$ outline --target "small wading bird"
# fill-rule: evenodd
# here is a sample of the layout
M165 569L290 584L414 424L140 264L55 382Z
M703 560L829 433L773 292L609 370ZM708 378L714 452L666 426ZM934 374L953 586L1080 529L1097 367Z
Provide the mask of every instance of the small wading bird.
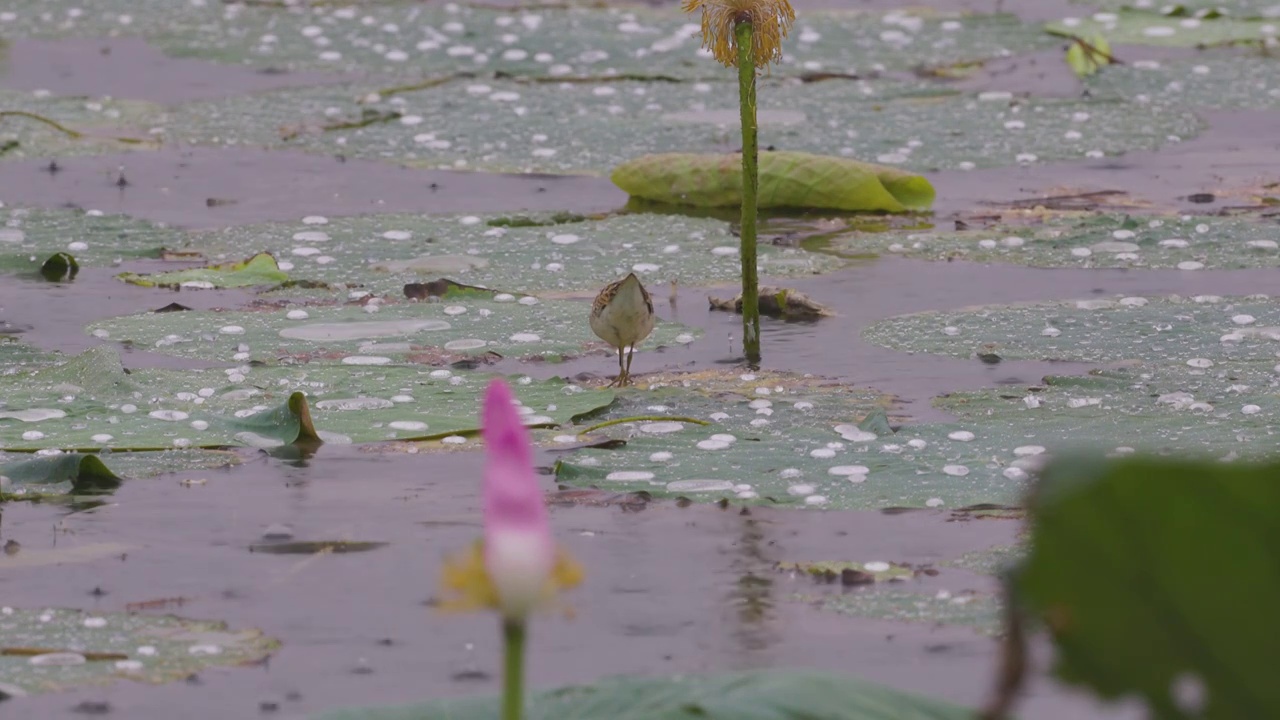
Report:
M630 368L636 344L646 338L653 330L655 323L654 307L651 297L633 272L621 280L609 284L596 296L590 315L590 325L594 333L604 341L617 348L620 374L609 386L622 387L630 383ZM625 364L623 358L627 348Z

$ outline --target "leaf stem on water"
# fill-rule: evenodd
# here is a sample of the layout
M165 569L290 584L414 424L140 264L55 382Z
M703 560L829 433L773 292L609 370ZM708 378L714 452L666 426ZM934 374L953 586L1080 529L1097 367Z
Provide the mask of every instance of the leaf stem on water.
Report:
M36 121L47 125L61 132L74 139L79 139L83 137L82 133L67 127L56 121L38 114L24 111L14 110L9 111L0 111L0 118L9 117L21 117Z
M757 224L758 156L756 74L757 68L754 54L753 23L748 19L737 22L734 28L738 59L742 145L742 198L740 228L740 249L742 280L743 347L748 362L755 367L761 360L760 339L760 323L757 268Z
M608 420L588 427L578 432L578 437L608 426L636 422L663 421L689 423L706 426L712 424L708 421L689 417L657 415L650 416L638 416L614 419Z
M503 619L504 650L504 667L502 709L502 720L520 720L523 708L523 672L526 631L524 619Z

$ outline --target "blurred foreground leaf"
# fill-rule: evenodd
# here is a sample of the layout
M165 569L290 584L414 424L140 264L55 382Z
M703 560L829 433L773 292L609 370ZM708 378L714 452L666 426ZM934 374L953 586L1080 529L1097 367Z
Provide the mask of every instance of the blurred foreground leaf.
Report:
M754 672L704 677L613 679L590 686L566 688L538 694L532 699L526 713L527 720L959 720L973 718L971 710L845 677L811 672ZM396 708L344 710L319 716L324 720L486 720L498 717L498 699L487 697L433 702Z
M1280 464L1224 464L1219 462L1142 458L1112 461L1070 457L1049 465L1032 506L1034 528L1030 555L1012 576L1018 600L1048 624L1058 650L1057 672L1065 681L1087 686L1108 699L1136 693L1146 700L1154 718L1280 718L1280 685L1275 682L1275 668L1280 666L1280 648L1273 639L1280 635L1280 491Z

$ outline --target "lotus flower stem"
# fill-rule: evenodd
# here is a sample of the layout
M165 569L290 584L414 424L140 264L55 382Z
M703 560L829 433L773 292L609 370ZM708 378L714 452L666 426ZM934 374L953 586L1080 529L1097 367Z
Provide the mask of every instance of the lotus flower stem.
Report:
M504 667L501 720L520 720L523 711L524 655L526 628L524 619L513 620L509 619L503 622L504 656Z
M757 125L756 59L754 52L753 23L748 19L738 21L734 28L735 40L738 53L738 66L742 141L742 196L740 230L740 251L742 274L743 347L748 363L758 365L761 359L760 334L760 318L758 302L757 249L758 142Z
M742 139L742 169L740 247L742 277L743 348L748 362L755 367L761 360L757 264L758 155L756 71L782 58L782 43L795 19L795 13L788 0L684 0L682 8L687 12L702 10L701 32L703 44L722 65L738 67Z

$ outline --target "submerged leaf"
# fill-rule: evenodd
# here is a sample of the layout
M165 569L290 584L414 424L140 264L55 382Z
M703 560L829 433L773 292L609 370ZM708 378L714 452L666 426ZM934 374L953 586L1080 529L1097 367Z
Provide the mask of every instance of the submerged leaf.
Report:
M104 685L123 679L149 683L167 683L188 677L206 668L243 665L261 660L276 649L279 643L256 630L231 630L223 623L135 613L103 613L64 609L29 610L5 607L0 608L0 678L30 694L64 691L82 687ZM55 651L57 657L30 654L35 649Z
M764 152L759 157L759 207L764 208L807 208L861 211L899 212L928 209L934 200L934 189L925 178L899 169L842 158L795 152ZM704 207L736 206L741 204L741 156L670 153L637 158L616 167L611 177L614 183L633 196L666 203Z

